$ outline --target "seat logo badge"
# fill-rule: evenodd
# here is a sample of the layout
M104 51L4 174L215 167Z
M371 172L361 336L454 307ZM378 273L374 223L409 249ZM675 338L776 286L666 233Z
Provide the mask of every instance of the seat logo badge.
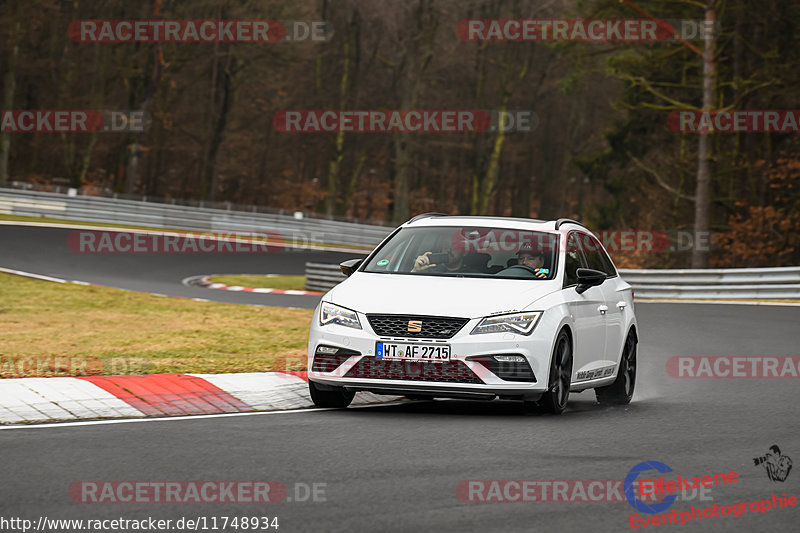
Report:
M416 320L410 320L408 323L408 329L407 327L408 332L414 333L418 333L421 332L422 328L422 321Z

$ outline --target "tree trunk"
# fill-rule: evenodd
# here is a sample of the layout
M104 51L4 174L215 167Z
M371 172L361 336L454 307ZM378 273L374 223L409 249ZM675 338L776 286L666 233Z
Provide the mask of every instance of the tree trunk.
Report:
M227 122L227 118L230 108L233 62L234 58L230 44L226 56L225 65L221 67L221 73L217 72L220 67L215 60L213 83L209 113L210 128L206 154L204 158L203 177L203 199L212 202L216 201L216 194L219 187L217 167L218 163L219 149L222 143ZM216 85L221 82L219 89L219 98ZM220 100L218 112L216 99Z
M498 131L493 146L485 176L482 182L482 186L479 199L478 214L484 216L489 214L489 203L497 181L499 170L500 158L505 139L505 130L506 126L503 122L503 118L507 109L508 95L506 95L500 108L498 124Z
M395 173L394 177L395 181L393 211L393 219L395 223L401 223L407 221L410 217L409 185L410 150L408 145L409 141L402 133L394 133L395 169Z
M100 65L100 72L94 80L93 93L93 108L96 110L102 109L105 101L105 80L107 60L108 56L106 47L95 47L94 54L94 63ZM89 135L89 141L83 156L81 162L77 177L77 183L81 186L85 183L91 163L92 154L97 141L98 131L92 131Z
M341 127L336 135L334 146L334 152L328 164L327 189L325 200L325 212L328 217L332 217L334 213L338 189L338 181L339 169L344 156L344 146L345 132ZM340 102L339 109L344 110L347 104L348 86L348 77L350 66L350 45L351 33L349 30L345 36L343 48L344 61L342 74L340 82Z
M422 81L426 70L434 54L436 30L438 26L437 12L433 2L426 0L419 0L415 13L416 21L414 32L421 37L407 40L394 73L396 90L400 97L401 109L405 110L416 109L422 89ZM393 133L393 146L395 159L394 168L394 177L395 181L392 218L395 223L403 223L411 217L410 200L410 183L413 141L409 134Z
M140 111L146 112L159 86L163 73L163 69L165 64L162 47L158 41L153 45L154 60L154 64L152 76L149 85L146 89L138 109ZM131 154L126 172L124 190L125 194L132 194L135 188L138 179L139 163L139 157L142 152L142 144L140 141L144 140L144 136L141 132L133 135L133 140L127 147ZM162 0L153 0L153 19L160 19L160 11Z
M13 109L15 86L15 71L19 50L19 45L17 41L17 36L20 29L20 22L16 22L10 41L11 52L8 61L8 69L4 76L4 82L3 109L9 111ZM11 132L0 133L0 187L6 186L8 181L9 174L8 170L11 136Z
M710 167L710 132L699 132L697 180L695 195L695 219L694 223L695 241L699 235L708 231L709 213ZM715 47L715 37L712 30L705 33L703 60L703 110L711 110L714 105L714 91L716 74ZM692 268L706 268L708 263L708 251L695 245L693 248L691 264ZM715 0L706 0L705 19L705 28L713 28L716 19L715 6Z

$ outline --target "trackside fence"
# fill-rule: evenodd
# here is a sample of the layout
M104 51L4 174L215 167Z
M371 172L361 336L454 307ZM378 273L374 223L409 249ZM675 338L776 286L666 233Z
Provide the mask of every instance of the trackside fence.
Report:
M268 232L279 233L286 241L298 246L313 243L373 247L380 243L394 228L389 226L381 226L310 217L301 213L297 214L262 213L255 206L249 211L236 211L231 204L228 209L175 205L138 200L76 195L0 188L0 213L29 216L141 226L162 229L233 232Z
M637 298L694 299L800 299L800 267L785 267L781 268L702 269L663 270L657 269L621 269L620 273L625 280L633 286Z

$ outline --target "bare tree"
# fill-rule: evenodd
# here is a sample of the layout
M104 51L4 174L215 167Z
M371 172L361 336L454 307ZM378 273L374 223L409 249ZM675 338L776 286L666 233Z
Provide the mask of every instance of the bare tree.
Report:
M16 81L15 76L16 66L19 54L19 46L18 37L20 30L20 23L18 19L13 25L9 42L10 51L7 62L8 66L3 78L3 110L11 110L14 106L14 97ZM7 185L9 174L8 164L11 140L11 132L2 132L0 135L0 187Z

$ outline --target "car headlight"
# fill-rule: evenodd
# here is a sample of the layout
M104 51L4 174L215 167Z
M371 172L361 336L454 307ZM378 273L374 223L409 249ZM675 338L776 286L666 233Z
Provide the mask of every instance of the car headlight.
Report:
M530 335L532 332L542 312L526 312L494 316L483 318L479 324L472 330L471 334L501 333L506 332L522 335Z
M320 325L336 324L357 329L362 329L356 312L330 303L323 303L320 312Z

